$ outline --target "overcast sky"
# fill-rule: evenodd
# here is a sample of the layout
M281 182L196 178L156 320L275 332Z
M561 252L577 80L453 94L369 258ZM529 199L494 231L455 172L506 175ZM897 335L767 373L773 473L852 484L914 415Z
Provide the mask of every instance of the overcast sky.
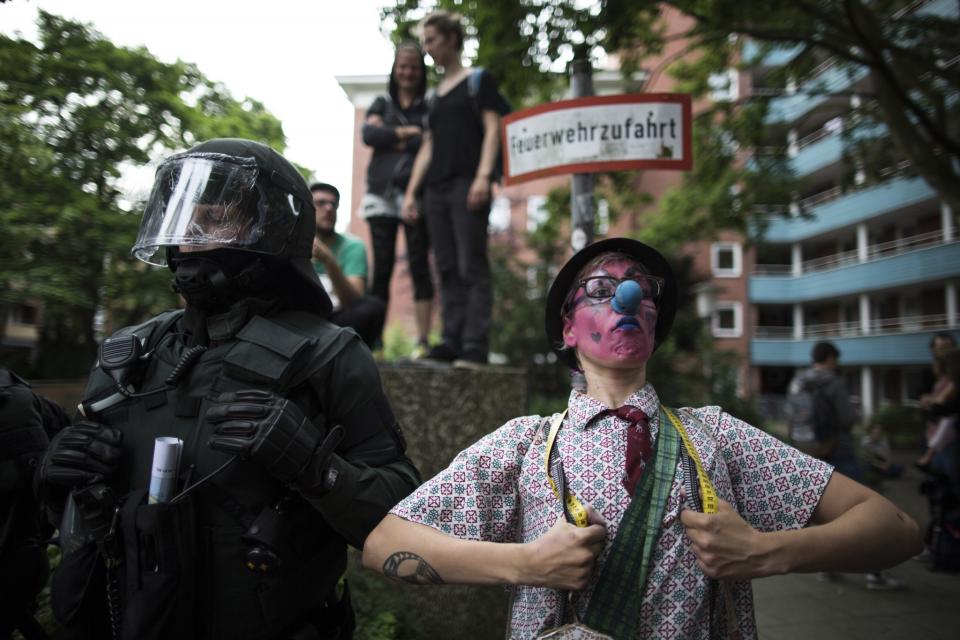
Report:
M34 38L37 8L89 24L117 45L130 46L143 45L162 61L171 62L179 59L196 64L208 78L224 83L237 99L247 96L260 101L282 122L288 145L285 156L315 171L318 178L340 186L344 202L350 202L349 186L352 174L353 108L333 76L387 73L392 60L392 47L380 31L379 8L390 0L99 0L10 0L0 5L0 31L9 35L19 30L25 37ZM346 208L341 211L340 225L347 223Z

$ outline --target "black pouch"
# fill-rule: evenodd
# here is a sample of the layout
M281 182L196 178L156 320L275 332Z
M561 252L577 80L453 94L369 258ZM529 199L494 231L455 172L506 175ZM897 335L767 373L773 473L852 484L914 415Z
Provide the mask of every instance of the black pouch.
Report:
M121 512L120 523L124 552L122 575L122 638L142 640L173 638L188 640L196 636L195 623L197 545L193 502L189 497L172 504L146 504L146 489L141 489L128 495Z
M78 613L95 608L90 598L103 598L105 568L96 544L91 541L62 557L61 562L53 573L51 581L51 608L55 618L61 625L70 628L77 622Z

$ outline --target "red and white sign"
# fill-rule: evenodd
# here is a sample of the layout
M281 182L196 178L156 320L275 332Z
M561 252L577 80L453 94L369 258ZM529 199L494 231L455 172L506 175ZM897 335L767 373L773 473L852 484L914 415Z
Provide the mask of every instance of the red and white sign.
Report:
M507 185L552 175L641 169L688 170L692 168L691 143L691 99L689 95L660 93L586 97L544 104L509 114L503 118L502 143L504 180Z

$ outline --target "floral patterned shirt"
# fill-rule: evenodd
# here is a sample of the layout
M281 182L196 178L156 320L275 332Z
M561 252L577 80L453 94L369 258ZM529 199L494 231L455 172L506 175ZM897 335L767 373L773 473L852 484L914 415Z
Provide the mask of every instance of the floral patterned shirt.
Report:
M496 542L527 542L539 538L563 515L562 506L548 484L544 463L549 421L537 415L513 419L460 453L448 467L394 507L391 513L460 538ZM833 471L832 466L806 455L713 406L676 412L688 433L719 496L732 504L750 525L761 531L803 528L809 520ZM724 603L716 584L700 570L679 517L683 479L682 463L678 465L642 599L638 638L694 638L727 637ZM571 391L567 415L557 437L553 455L561 455L569 491L603 515L607 524L607 546L599 557L590 585L574 601L582 617L631 497L623 486L628 423L613 415L596 418L607 407L587 394ZM533 638L554 625L560 592L546 587L514 586L510 618L510 637ZM736 619L741 639L757 638L750 581L731 583ZM649 430L654 441L660 428L657 393L649 383L626 400L649 415Z

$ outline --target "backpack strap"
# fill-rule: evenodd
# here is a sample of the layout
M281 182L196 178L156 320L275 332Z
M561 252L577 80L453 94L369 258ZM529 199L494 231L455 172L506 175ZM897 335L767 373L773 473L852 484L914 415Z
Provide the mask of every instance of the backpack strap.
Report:
M475 116L483 126L483 120L478 98L482 80L485 69L482 67L476 67L467 78L467 83L468 93L470 100L471 107Z

